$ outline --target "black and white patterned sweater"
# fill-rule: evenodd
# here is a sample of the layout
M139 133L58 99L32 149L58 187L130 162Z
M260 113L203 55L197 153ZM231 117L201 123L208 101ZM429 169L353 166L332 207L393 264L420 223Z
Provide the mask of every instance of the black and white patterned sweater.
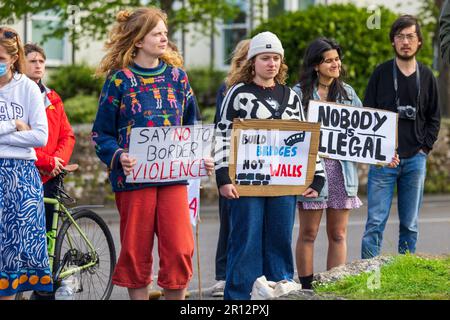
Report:
M300 99L294 91L285 85L277 84L273 89L263 88L253 83L248 84L242 83L238 83L229 89L222 103L220 111L220 115L216 116L217 122L215 126L215 134L214 155L217 187L232 183L229 174L229 160L231 137L231 131L233 124L233 119L237 118L248 119L276 119L305 121ZM313 183L309 186L319 193L324 185L325 177L323 168L318 156L316 157L316 169ZM280 109L280 105L287 106Z

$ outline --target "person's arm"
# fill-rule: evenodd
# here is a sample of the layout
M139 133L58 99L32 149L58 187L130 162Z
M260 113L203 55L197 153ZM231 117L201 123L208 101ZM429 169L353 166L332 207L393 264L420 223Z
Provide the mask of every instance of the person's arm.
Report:
M216 177L216 181L219 188L224 185L233 184L229 176L229 162L233 119L239 117L239 111L237 89L243 84L239 84L230 88L227 93L221 106L220 114L218 123L215 124L214 154Z
M36 166L42 174L43 173L50 174L54 168L55 166L55 161L54 157L50 155L43 150L43 148L35 148L36 154L37 159L35 163Z
M75 144L75 136L64 109L62 102L61 101L61 106L59 111L61 116L60 117L60 123L58 139L58 144L55 152L53 156L60 158L64 161L65 165L69 163Z
M183 83L185 95L184 93L184 99L183 103L184 107L182 123L184 125L194 125L197 121L201 119L199 112L199 108L192 88L191 88L186 72L182 77L181 76Z
M222 104L224 100L226 88L226 86L225 82L223 83L222 83L217 93L216 98L216 111L214 119L214 124L216 124L219 122L220 118L220 112Z
M117 74L112 75L114 76L109 76L105 82L99 100L99 106L93 126L92 133L92 140L95 146L96 153L100 160L106 164L111 169L116 169L121 168L120 157L124 150L119 146L118 141L119 134L118 129L119 107L122 97L120 86L117 86L115 82Z
M64 165L68 164L75 144L75 136L65 113L64 110L63 104L59 96L53 91L52 93L58 101L55 106L58 117L58 122L59 126L54 128L49 127L49 136L56 135L58 138L56 149L53 153L49 153L45 147L35 149L37 158L35 165L37 166L41 173L46 173L50 175L57 165L57 163L62 169L63 165L59 165L61 161ZM60 158L57 160L54 158Z
M322 164L318 155L316 155L316 161L315 172L314 177L312 182L305 192L302 195L306 197L317 197L320 193L324 185L325 181L325 173ZM299 110L299 121L306 121L306 118L304 114L302 105L300 97L297 92L301 92L300 87L297 85L292 89L294 93L294 102L296 106Z
M0 136L3 135L11 133L17 130L15 120L11 120L7 121L1 121L0 124Z
M28 95L28 123L30 130L16 131L0 136L0 144L5 144L13 146L28 148L31 147L38 147L43 146L47 143L48 135L48 126L44 103L38 86L35 83L26 87L27 92L22 93Z
M439 98L437 82L434 76L431 75L428 88L429 96L429 101L426 102L427 108L425 112L425 134L424 143L422 147L424 152L429 153L432 149L434 144L437 139L440 128L440 123L441 115L440 117Z
M450 0L446 0L443 6L439 21L440 29L439 33L441 54L442 58L445 63L450 64Z

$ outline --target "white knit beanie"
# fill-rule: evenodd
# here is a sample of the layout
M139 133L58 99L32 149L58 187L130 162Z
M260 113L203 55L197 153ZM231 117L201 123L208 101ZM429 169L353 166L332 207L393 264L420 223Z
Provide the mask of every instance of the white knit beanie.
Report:
M282 46L281 42L276 35L270 32L266 31L258 34L253 37L250 42L249 51L248 50L247 60L249 60L253 57L259 54L264 53L275 53L280 54L283 59L284 55L284 50Z

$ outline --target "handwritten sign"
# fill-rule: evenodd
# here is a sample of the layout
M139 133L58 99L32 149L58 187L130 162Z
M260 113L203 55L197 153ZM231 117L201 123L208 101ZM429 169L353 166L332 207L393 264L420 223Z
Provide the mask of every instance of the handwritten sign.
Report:
M188 200L191 225L196 226L199 219L200 201L200 179L193 179L188 181Z
M328 157L334 159L347 160L364 163L375 164L385 164L390 163L393 156L394 156L397 143L397 113L377 109L353 107L346 105L342 105L319 101L310 101L308 109L308 121L321 123L319 151L320 156Z
M130 183L178 181L190 179L196 179L207 176L204 160L205 157L210 157L211 153L211 143L214 132L214 125L197 125L195 126L148 127L133 128L131 132L129 154L137 159L137 163L126 181Z
M233 123L233 136L231 150L234 160L230 165L230 176L238 191L241 196L273 196L301 194L312 182L315 170L315 161L317 153L320 125L316 123L310 123L291 120L240 120L236 119Z

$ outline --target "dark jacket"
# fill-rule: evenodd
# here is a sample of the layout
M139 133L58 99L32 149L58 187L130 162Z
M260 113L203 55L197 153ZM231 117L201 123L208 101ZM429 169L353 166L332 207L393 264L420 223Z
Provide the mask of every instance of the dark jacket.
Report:
M420 102L415 121L404 119L398 119L398 153L400 158L408 158L413 156L418 153L421 149L427 153L433 148L433 144L437 139L440 126L440 110L437 85L437 82L431 70L427 67L419 62L421 95L420 93ZM367 86L363 106L368 107L382 109L390 111L397 112L397 108L395 100L395 95L393 75L393 60L389 60L376 68L371 77ZM416 90L416 88L410 90Z
M443 6L439 22L440 24L440 33L439 31L440 43L441 53L443 61L450 64L450 1L446 0Z

